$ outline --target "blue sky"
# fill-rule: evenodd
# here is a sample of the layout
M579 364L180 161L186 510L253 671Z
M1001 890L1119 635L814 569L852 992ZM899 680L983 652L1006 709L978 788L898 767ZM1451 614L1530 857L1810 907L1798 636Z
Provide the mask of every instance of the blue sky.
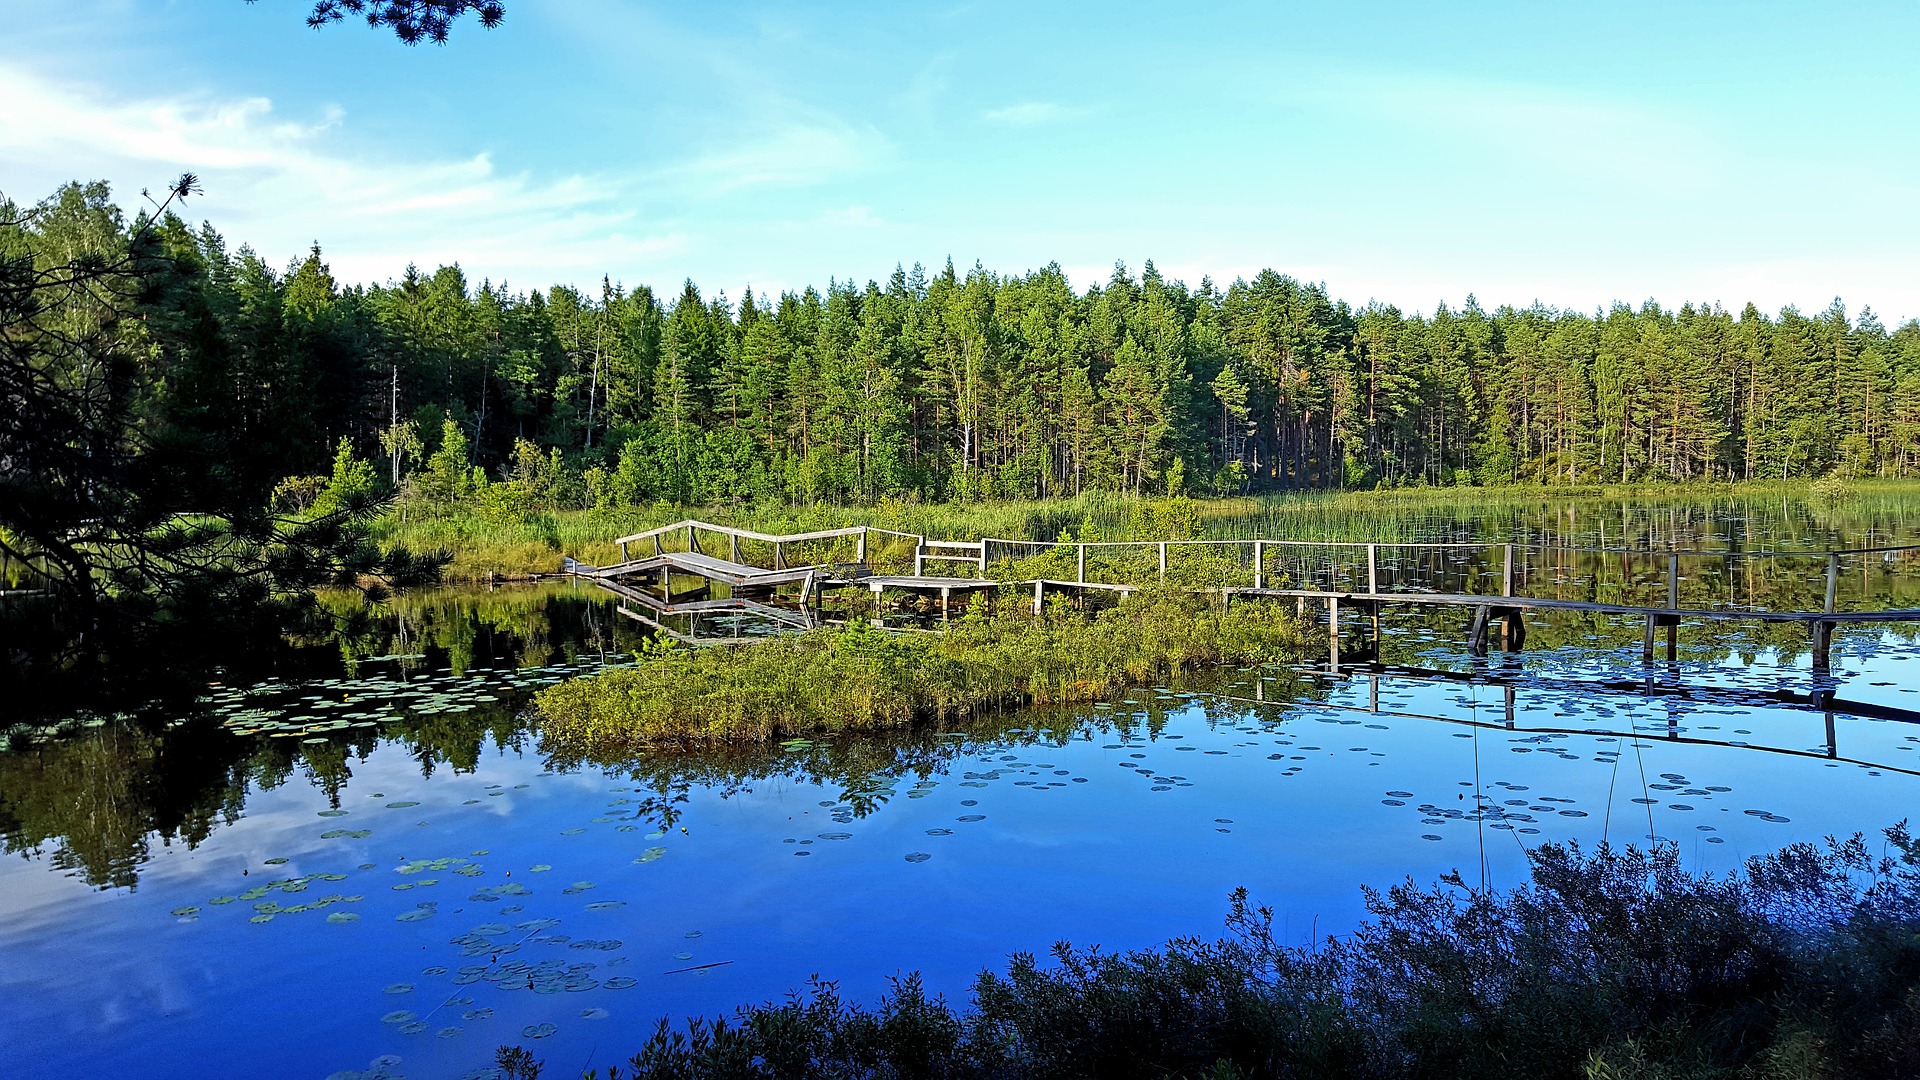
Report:
M1078 287L1151 257L1168 276L1224 282L1268 267L1325 284L1336 297L1429 312L1439 301L1593 308L1616 299L1822 308L1836 295L1891 322L1920 316L1919 6L1900 4L1157 4L667 4L621 0L510 0L503 29L461 25L449 46L410 48L354 25L309 31L303 0L0 0L0 192L28 202L69 178L107 178L124 202L190 168L206 185L190 211L280 264L319 240L338 277L369 282L449 261L518 289L612 278L671 290L686 276L729 295L879 277L916 261L1017 273L1058 261Z

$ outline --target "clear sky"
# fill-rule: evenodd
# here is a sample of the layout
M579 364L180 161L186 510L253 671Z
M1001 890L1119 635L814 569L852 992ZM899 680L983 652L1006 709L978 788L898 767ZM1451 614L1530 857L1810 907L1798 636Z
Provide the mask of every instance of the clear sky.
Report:
M186 169L202 175L207 192L189 210L280 265L318 240L339 278L372 282L449 261L518 289L613 279L674 290L683 277L728 295L886 276L896 264L956 262L1013 274L1058 261L1079 287L1150 258L1170 277L1225 282L1267 267L1326 284L1335 297L1429 312L1439 301L1593 308L1617 299L1821 309L1837 295L1891 323L1920 316L1920 11L1914 3L1651 3L875 4L662 3L639 0L510 0L501 30L463 23L448 46L407 47L357 25L308 30L305 0L0 0L0 192L30 202L71 178L108 179L125 205Z

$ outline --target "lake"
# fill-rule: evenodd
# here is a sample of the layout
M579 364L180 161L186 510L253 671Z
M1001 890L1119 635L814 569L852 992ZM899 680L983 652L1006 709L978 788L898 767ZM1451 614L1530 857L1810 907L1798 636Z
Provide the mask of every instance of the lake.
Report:
M1883 828L1920 804L1920 688L1907 635L1864 628L1839 636L1831 674L1810 672L1803 631L1682 628L1678 662L1641 665L1638 626L1571 617L1541 619L1527 654L1473 660L1454 617L1395 616L1388 670L1240 671L1088 707L1018 713L964 729L890 738L817 740L607 763L558 761L542 749L524 705L539 685L627 659L641 638L590 592L562 585L406 597L374 623L308 648L276 678L210 686L198 706L157 728L83 716L51 739L16 731L1 758L0 1037L30 1074L486 1076L498 1045L525 1044L558 1076L623 1062L662 1016L714 1014L831 979L849 996L872 1000L908 970L951 997L1014 951L1043 952L1059 939L1123 950L1221 930L1230 890L1244 885L1292 942L1346 930L1365 915L1361 887L1459 872L1471 884L1511 885L1523 877L1527 848L1550 841L1674 842L1689 866L1718 871L1790 842ZM1589 514L1627 541L1808 549L1910 540L1914 521L1899 504L1833 514L1796 503L1614 505ZM1597 539L1556 507L1395 518L1398 538ZM1858 604L1904 597L1915 581L1902 563L1859 568ZM1610 563L1559 571L1562 587L1590 587ZM1776 584L1793 596L1816 586L1798 569ZM1814 691L1843 698L1844 712L1813 708Z

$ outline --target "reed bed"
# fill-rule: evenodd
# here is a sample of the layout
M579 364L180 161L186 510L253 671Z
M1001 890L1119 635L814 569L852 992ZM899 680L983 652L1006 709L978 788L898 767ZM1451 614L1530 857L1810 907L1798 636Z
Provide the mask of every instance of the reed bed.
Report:
M982 537L1034 541L1284 540L1403 543L1474 537L1522 542L1571 542L1695 547L1716 545L1714 537L1692 533L1715 517L1765 512L1770 531L1808 532L1803 546L1828 546L1813 533L1865 534L1883 542L1912 537L1912 529L1897 526L1920 513L1920 482L1868 480L1813 488L1801 482L1711 485L1467 488L1409 488L1370 492L1305 492L1227 499L1158 499L1094 493L1066 499L1021 502L925 503L885 500L870 506L792 505L683 506L657 505L545 512L506 519L474 505L397 504L375 527L381 546L453 552L448 578L468 581L556 572L563 553L591 562L609 562L617 553L611 539L692 517L773 534L863 525L940 539L976 540ZM899 565L911 561L911 550L876 539L876 553ZM1688 520L1677 525L1660 519L1666 510L1680 511Z
M1152 591L1088 618L1059 609L1038 617L969 615L941 634L889 634L864 623L734 646L657 651L637 664L554 686L537 695L542 734L554 752L599 757L648 746L760 741L843 732L872 731L965 718L1012 707L1098 701L1130 688L1161 684L1197 670L1221 665L1285 661L1299 654L1307 632L1289 611L1263 604L1241 604L1223 612L1218 604L1186 593Z

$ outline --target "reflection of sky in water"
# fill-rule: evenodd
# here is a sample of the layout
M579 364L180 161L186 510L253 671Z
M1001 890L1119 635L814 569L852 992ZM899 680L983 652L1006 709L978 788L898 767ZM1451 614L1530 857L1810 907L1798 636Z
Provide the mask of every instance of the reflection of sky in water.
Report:
M1808 709L1592 692L1569 683L1645 672L1585 650L1529 653L1512 697L1499 685L1354 675L1324 682L1320 705L1264 704L1250 675L1209 696L1170 699L1157 737L1121 736L1107 718L1139 715L1142 703L1089 711L1090 722L1063 745L966 745L939 774L898 777L876 813L855 817L839 791L776 776L728 797L696 788L671 829L638 817L635 784L594 771L547 773L537 755L489 746L475 772L421 778L418 764L392 743L355 762L335 817L320 789L299 780L248 794L245 815L198 846L157 847L135 891L95 892L29 858L0 862L1 1039L35 1071L117 1070L156 1076L324 1075L393 1054L408 1077L458 1076L486 1064L500 1043L529 1044L558 1076L625 1060L660 1014L710 1013L782 995L817 973L864 1000L884 992L886 976L919 968L934 989L959 997L977 970L1063 939L1121 949L1219 932L1229 890L1245 884L1291 941L1346 929L1362 914L1359 887L1461 870L1468 881L1510 886L1524 873L1524 848L1547 840L1672 839L1692 867L1720 870L1787 842L1881 827L1911 812L1919 785L1920 726L1840 715L1832 721L1837 755L1882 767L1826 759L1826 718ZM1757 692L1810 686L1804 657L1789 671L1765 654L1754 667L1691 661L1653 669L1659 681ZM1873 652L1842 650L1835 670L1846 698L1899 705L1913 697L1896 679L1914 647L1889 639ZM1431 666L1472 670L1456 647L1435 643ZM254 924L256 903L321 905ZM316 874L301 890L244 898L247 889Z

